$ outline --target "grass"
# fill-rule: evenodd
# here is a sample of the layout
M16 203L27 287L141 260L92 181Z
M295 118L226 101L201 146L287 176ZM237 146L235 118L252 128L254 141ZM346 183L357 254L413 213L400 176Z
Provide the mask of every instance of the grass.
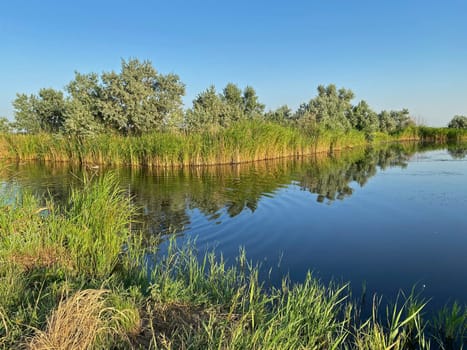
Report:
M145 167L223 164L230 164L300 155L307 155L344 149L375 143L388 142L399 140L416 140L420 138L415 128L396 135L377 133L370 135L354 130L344 133L333 132L307 133L297 128L263 121L246 121L237 123L231 127L214 133L208 132L188 134L172 133L154 133L136 137L125 137L108 134L103 134L84 139L78 139L59 134L20 135L12 134L0 135L0 157L21 160L36 160L62 162L72 162L84 164L147 166Z
M142 232L131 231L131 223L136 211L111 174L98 179L84 179L80 191L72 191L66 204L59 206L51 200L44 201L26 193L13 192L3 195L0 207L0 342L1 348L58 349L371 349L460 349L465 342L467 321L466 308L455 304L442 310L434 321L425 319L423 313L425 302L418 299L413 293L407 296L400 295L395 304L381 311L380 300L375 298L372 315L364 319L348 285L329 284L325 285L308 273L303 284L293 284L285 278L280 288L265 288L259 278L259 270L241 249L235 262L227 262L212 251L200 259L192 244L181 247L172 239L167 251L161 252L154 246L145 243Z

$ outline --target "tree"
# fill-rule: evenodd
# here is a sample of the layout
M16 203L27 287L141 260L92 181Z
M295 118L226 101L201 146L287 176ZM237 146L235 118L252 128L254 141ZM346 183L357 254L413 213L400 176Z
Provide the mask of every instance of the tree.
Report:
M275 122L281 124L285 124L289 123L292 119L292 111L287 105L283 105L276 109L277 110L267 112L265 115L265 119L269 121Z
M302 103L297 110L292 116L292 121L294 125L298 125L302 130L313 133L317 131L317 124L316 115L310 111L310 107L308 103Z
M241 90L236 84L232 83L228 83L223 90L223 96L222 96L225 102L229 105L237 107L241 109L243 109L243 101L242 92Z
M51 88L39 89L38 98L33 99L33 108L38 117L41 122L41 129L46 132L56 133L62 131L65 122L67 105L62 91L55 90Z
M204 130L215 131L219 129L228 127L232 124L241 120L258 118L263 116L264 105L258 102L258 98L254 89L248 86L244 89L243 94L239 87L232 83L228 83L221 94L217 94L215 87L212 86L198 95L193 102L193 107L187 111L185 118L185 128L189 131Z
M41 122L38 116L35 112L33 104L35 97L32 95L28 96L25 94L17 94L15 99L13 103L15 119L13 126L17 131L29 133L38 133L42 130L41 126Z
M11 132L11 125L9 121L6 117L0 117L0 133L7 133Z
M407 109L403 109L399 111L383 111L378 115L379 121L380 131L390 133L399 132L407 128L415 125L415 123L411 117L409 112Z
M393 117L390 112L384 110L378 115L379 121L379 127L380 131L384 132L389 133L395 132L397 128L397 124L395 119Z
M70 97L65 120L64 129L67 133L79 136L90 136L104 131L103 122L103 117L100 108L99 101L103 90L99 84L99 79L98 75L94 73L88 74L81 74L75 71L75 78L67 85L66 89Z
M66 114L66 119L64 125L64 132L76 136L91 136L96 135L104 131L104 125L95 117L90 109L83 103L76 99L73 99L69 102Z
M353 91L342 88L337 90L335 85L331 84L327 86L320 85L317 89L318 96L310 100L308 104L302 108L305 111L304 116L311 121L316 121L320 127L326 130L332 130L347 131L351 128L351 124L349 118L352 110L352 106L350 102L354 97Z
M379 127L379 123L378 116L369 106L366 101L362 100L357 105L352 108L352 112L349 115L352 128L369 133L377 131Z
M171 117L181 117L182 113L181 107L182 103L181 99L185 91L184 86L176 75L163 76L158 73L149 61L141 62L135 58L128 61L123 60L120 74L113 72L103 73L101 78L103 83L102 94L99 105L103 120L106 124L127 135L139 135L154 130L162 130L171 123Z
M183 121L183 103L182 98L185 93L185 86L181 81L177 74L168 74L166 75L158 74L157 79L154 86L156 102L156 108L158 113L161 117L162 124L160 125L159 129L166 130L177 130L181 128Z
M451 120L448 125L448 128L465 129L467 129L467 117L462 115L455 115Z
M189 131L199 131L201 130L214 131L221 127L226 126L227 120L223 117L227 114L226 111L225 104L217 93L214 86L210 86L209 88L199 94L193 102L193 108L187 111L185 121L185 128Z
M245 118L245 111L244 102L241 89L236 85L232 83L228 83L223 90L223 94L220 96L222 100L225 104L225 110L226 114L224 118L225 122L224 123L226 126L234 122L241 120Z
M396 121L397 129L397 131L401 131L409 127L414 126L415 126L415 124L414 120L410 117L410 113L408 109L403 109L399 111L391 111L393 117Z
M57 133L63 130L66 114L67 104L64 98L63 92L48 88L39 90L38 96L34 95L17 94L17 97L13 103L15 111L15 117L16 121L14 125L17 130L30 133L47 132Z
M256 92L253 87L247 86L243 92L243 97L244 111L247 118L251 119L260 117L263 115L265 106L259 102L258 96L257 96Z

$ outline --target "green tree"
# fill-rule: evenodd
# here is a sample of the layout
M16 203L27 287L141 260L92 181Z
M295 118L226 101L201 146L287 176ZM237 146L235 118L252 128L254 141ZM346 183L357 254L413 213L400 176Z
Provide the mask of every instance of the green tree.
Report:
M241 109L243 109L243 101L242 92L241 90L236 84L232 83L228 83L223 90L223 98L225 102L229 105L237 107Z
M5 117L0 117L0 133L7 133L11 132L11 124L7 118Z
M253 87L247 86L243 92L243 98L244 110L246 117L250 119L262 117L263 115L265 106L259 102L259 99Z
M224 118L225 120L224 125L228 125L234 122L241 120L245 118L245 110L243 98L241 89L236 85L232 83L228 83L224 89L221 98L225 104L225 108L226 114Z
M38 133L42 131L41 124L39 117L35 111L33 106L35 98L33 94L29 96L25 94L17 94L15 99L13 103L15 120L13 126L16 130L20 132L33 133Z
M380 131L388 133L392 133L396 131L397 127L397 125L396 121L393 117L389 111L384 110L378 115L379 121L379 127Z
M24 94L17 94L17 97L13 103L16 121L14 125L17 130L30 133L47 132L57 133L63 130L66 115L67 103L64 98L63 92L48 88L44 88L39 91L38 95L32 95L28 96Z
M349 115L352 128L369 133L379 130L379 123L378 116L369 106L366 101L362 100L357 105L352 108L352 112Z
M40 90L39 89L38 98L33 99L33 107L36 114L41 122L41 129L46 132L56 133L62 131L65 122L67 105L62 91L55 90L51 88L45 88Z
M399 132L407 128L415 125L415 123L411 117L409 112L407 109L403 109L399 111L383 111L378 115L379 121L379 125L380 131L390 133Z
M102 93L102 89L99 83L99 79L98 75L94 73L88 74L82 74L75 71L75 78L67 85L66 89L70 97L65 119L64 130L68 133L79 136L90 136L104 131L103 122L103 117L101 112L99 103Z
M305 131L310 132L317 132L317 125L316 114L311 112L310 107L308 103L302 103L292 117L292 123L300 128Z
M218 95L214 86L210 86L209 88L199 94L193 102L193 108L187 111L185 121L185 128L189 131L198 131L202 130L211 131L216 131L221 127L226 126L227 121L224 117L226 114L226 105L219 95Z
M291 122L292 120L292 115L293 117L292 111L287 105L283 105L273 111L268 111L265 115L265 119L269 121L275 122L281 124L287 124Z
M157 111L161 118L162 124L157 128L164 130L179 130L182 126L184 113L183 110L183 103L182 98L185 94L185 86L181 81L177 74L168 74L166 75L158 74L157 79L154 86L157 110Z
M303 116L308 121L306 125L313 124L315 121L323 130L330 130L347 131L351 128L351 124L349 120L352 110L351 100L355 97L352 91L342 88L338 90L335 85L331 84L327 86L320 85L317 89L318 96L310 100L308 104L301 107Z
M258 97L254 89L248 86L244 89L243 94L238 86L229 82L223 90L222 94L218 94L214 86L209 87L208 89L199 94L193 102L193 107L187 111L185 118L185 128L189 131L204 130L215 131L219 129L228 127L232 124L243 119L254 119L263 117L264 105L258 102Z
M467 117L462 115L455 115L451 120L448 125L448 128L465 129L467 129Z
M103 73L101 77L103 83L102 94L99 105L103 120L106 124L127 135L139 135L154 130L163 130L171 124L172 118L181 118L182 112L181 108L182 104L181 99L185 91L184 86L176 75L163 76L158 73L149 61L141 62L135 58L128 61L123 60L120 74L113 72Z
M401 131L409 127L414 126L415 126L415 124L414 120L410 117L410 113L408 109L403 109L399 111L391 111L393 117L396 121L397 129L397 131Z
M91 136L96 135L105 131L104 125L97 119L95 117L85 104L76 99L72 99L68 104L66 115L67 117L64 124L64 132L72 135L79 136Z

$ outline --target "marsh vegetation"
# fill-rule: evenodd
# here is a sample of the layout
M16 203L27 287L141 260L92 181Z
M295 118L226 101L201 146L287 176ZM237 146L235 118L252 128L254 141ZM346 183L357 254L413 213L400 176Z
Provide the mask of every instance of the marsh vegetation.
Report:
M169 166L235 163L325 152L375 143L399 140L427 140L450 141L463 138L467 135L462 116L456 116L447 128L418 128L408 110L374 112L364 99L353 105L354 92L331 84L318 86L316 95L300 105L295 112L285 105L273 110L266 111L253 87L247 86L242 89L230 82L219 93L213 85L197 95L190 108L184 109L181 101L186 89L176 74L160 74L150 62L131 59L122 61L120 72L105 72L100 75L75 73L75 77L62 91L43 87L37 94L18 94L14 102L15 121L10 123L5 119L0 119L0 157L24 160L28 159L100 164L127 164L137 166Z
M214 253L208 253L199 259L192 245L178 246L173 240L165 252L158 251L157 242L145 240L145 234L131 229L131 223L137 210L115 181L115 177L110 174L95 180L84 179L80 191L72 190L69 199L60 205L49 200L43 201L23 191L3 194L0 212L1 233L0 266L0 344L5 348L27 347L33 349L66 348L80 349L97 348L208 349L295 349L299 348L336 349L425 349L433 348L454 349L461 348L466 336L466 309L455 303L442 311L431 321L424 317L424 307L427 302L412 294L400 295L394 305L378 311L380 300L376 297L372 303L373 311L370 316L362 316L359 305L347 284L323 284L309 273L301 284L294 284L285 278L279 288L266 288L258 277L258 268L241 249L235 262L228 264ZM156 262L147 268L151 256Z

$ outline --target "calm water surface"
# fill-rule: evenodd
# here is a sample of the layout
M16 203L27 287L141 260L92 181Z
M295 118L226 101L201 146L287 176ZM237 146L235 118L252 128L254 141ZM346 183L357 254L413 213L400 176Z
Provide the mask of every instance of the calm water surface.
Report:
M131 193L141 210L141 220L151 234L177 232L181 241L194 238L201 251L214 247L232 262L241 247L246 249L248 257L263 266L263 277L267 284L278 284L287 273L293 281L302 281L308 269L324 281L349 281L357 295L365 284L368 292L394 296L400 289L408 291L415 285L425 298L432 298L431 307L437 307L455 299L467 304L467 146L444 146L394 145L379 149L355 150L336 155L231 166L168 170L146 170L116 169L123 187ZM57 164L11 163L0 165L0 180L3 187L12 185L42 193L47 192L59 199L66 198L70 184L78 185L79 169ZM97 170L96 177L108 170Z

